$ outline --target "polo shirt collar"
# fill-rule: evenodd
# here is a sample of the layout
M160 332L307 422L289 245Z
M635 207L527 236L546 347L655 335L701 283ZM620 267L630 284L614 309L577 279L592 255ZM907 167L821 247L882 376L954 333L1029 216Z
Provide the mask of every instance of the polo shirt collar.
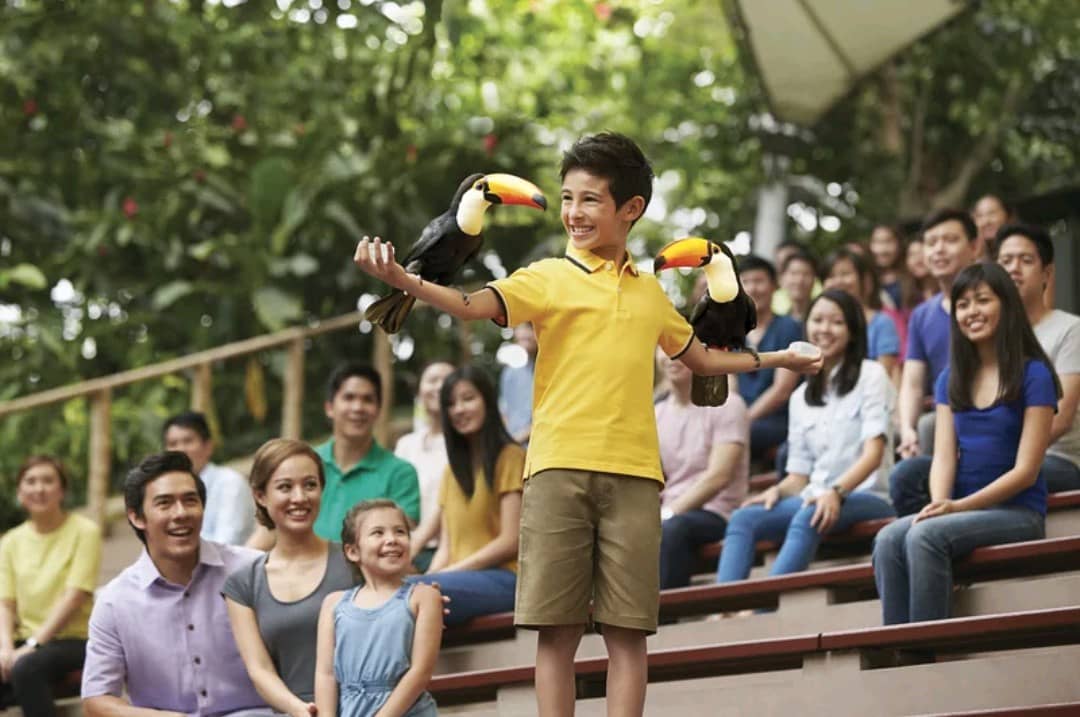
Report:
M565 252L565 258L579 268L588 273L594 273L605 266L607 260L588 250L575 247L572 242L568 242ZM626 269L634 276L638 276L638 271L632 256L627 250L624 259Z
M149 554L148 550L144 547L140 556L133 566L133 570L137 585L141 589L147 589L158 580L165 581ZM199 564L216 567L225 567L224 560L217 545L205 540L200 540L199 557Z
M345 478L356 472L378 470L386 460L389 454L377 441L373 439L371 447L365 456L356 464L346 471L336 464L334 457L334 439L332 438L315 450L323 459L327 465L331 465Z

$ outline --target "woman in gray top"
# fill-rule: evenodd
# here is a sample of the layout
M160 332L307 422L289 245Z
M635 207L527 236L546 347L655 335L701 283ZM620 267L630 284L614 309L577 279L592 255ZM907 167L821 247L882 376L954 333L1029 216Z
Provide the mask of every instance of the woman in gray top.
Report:
M260 695L275 711L295 717L309 717L315 713L314 694L317 624L322 601L329 593L352 588L358 581L339 544L327 542L316 535L312 528L318 515L325 479L321 460L305 442L273 438L256 452L249 480L256 504L256 518L261 524L276 531L276 542L271 551L229 577L223 589L234 636L247 671Z

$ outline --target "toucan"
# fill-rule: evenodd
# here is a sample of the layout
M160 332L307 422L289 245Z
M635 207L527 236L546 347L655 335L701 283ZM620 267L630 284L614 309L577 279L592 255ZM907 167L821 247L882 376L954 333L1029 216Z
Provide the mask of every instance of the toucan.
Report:
M544 210L547 206L546 198L537 186L515 175L497 173L493 174L472 174L460 184L447 211L430 221L401 263L407 272L418 274L423 280L447 286L464 264L477 254L483 242L481 233L485 211L494 204L524 205ZM416 299L398 288L368 306L365 315L367 319L392 334L400 330Z
M693 309L690 319L695 335L708 348L756 352L746 345L746 335L756 327L756 310L753 302L741 287L735 256L727 246L697 236L673 241L661 249L654 261L654 272L677 267L703 268L707 283L707 290ZM707 377L693 375L691 399L695 405L716 406L725 403L728 393L728 379L726 375Z

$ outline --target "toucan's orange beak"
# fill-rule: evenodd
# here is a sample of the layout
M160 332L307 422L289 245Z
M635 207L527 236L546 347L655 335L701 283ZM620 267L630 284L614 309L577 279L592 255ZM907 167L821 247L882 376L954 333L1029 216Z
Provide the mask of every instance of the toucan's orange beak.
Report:
M713 256L712 243L706 239L698 237L690 237L676 240L663 247L654 259L654 273L659 273L661 270L680 267L695 268L707 265Z
M511 174L496 173L485 176L485 199L493 204L505 204L529 206L543 210L547 209L547 202L541 190L531 182Z

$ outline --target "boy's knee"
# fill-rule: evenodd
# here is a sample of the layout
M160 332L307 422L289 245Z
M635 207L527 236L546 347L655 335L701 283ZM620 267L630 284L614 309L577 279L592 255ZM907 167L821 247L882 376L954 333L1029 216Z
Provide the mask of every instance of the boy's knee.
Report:
M537 629L538 635L538 642L555 648L571 646L575 649L585 630L585 625L581 624L571 625L554 625L542 626Z

